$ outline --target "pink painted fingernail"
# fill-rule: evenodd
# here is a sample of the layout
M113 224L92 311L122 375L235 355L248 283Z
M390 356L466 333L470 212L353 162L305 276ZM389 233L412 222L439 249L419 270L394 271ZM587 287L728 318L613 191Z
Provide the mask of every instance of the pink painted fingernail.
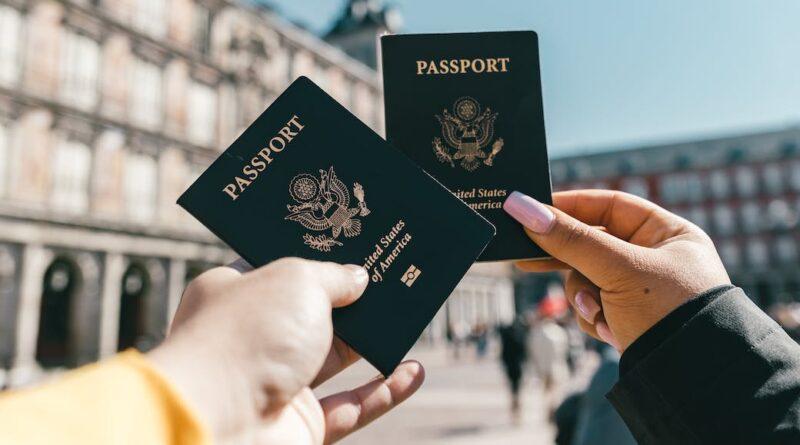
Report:
M610 329L608 325L605 321L599 321L595 326L597 334L601 339L619 351L621 351L621 347L615 336Z
M555 216L549 208L535 199L519 192L515 191L504 201L503 208L507 213L524 226L535 233L544 234L550 230L555 220Z
M594 296L589 292L585 290L580 290L575 297L575 304L581 316L588 322L593 324L597 315L601 309L595 300Z

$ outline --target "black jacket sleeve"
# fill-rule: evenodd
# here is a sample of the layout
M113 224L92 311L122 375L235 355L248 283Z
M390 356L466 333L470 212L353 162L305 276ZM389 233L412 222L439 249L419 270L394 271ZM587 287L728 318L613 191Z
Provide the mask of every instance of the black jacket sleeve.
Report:
M620 364L620 379L607 396L640 444L800 444L800 347L771 319L746 297L741 289L725 286L707 291L675 310L640 337L623 354Z

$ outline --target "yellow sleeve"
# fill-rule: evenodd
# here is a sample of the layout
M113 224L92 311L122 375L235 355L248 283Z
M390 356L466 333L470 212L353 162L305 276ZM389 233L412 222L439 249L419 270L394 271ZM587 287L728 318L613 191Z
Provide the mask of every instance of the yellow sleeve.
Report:
M86 445L103 444L210 445L210 435L195 414L181 397L140 353L133 351L127 351L107 360L72 371L56 381L33 388L10 392L0 396L0 444L18 444L22 445L41 444L77 444Z

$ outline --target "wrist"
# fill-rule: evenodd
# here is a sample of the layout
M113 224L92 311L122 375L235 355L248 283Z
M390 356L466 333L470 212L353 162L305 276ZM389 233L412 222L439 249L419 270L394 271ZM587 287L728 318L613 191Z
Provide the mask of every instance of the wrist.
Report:
M633 341L621 356L620 365L620 376L623 376L635 367L637 363L641 361L670 338L678 333L696 315L715 300L733 289L732 285L726 284L713 287L692 297L683 304L672 311Z

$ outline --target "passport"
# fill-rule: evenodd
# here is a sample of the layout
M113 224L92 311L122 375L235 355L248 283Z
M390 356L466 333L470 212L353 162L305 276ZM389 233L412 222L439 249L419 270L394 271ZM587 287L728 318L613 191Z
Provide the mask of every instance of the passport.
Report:
M350 306L333 309L334 332L386 376L394 370L494 234L494 227L308 79L302 76L291 84L180 197L177 202L256 268L283 256L364 265L371 280L361 298Z
M548 256L526 236L522 227L502 210L503 201L515 189L550 205L552 201L550 176L544 125L537 34L532 31L390 35L381 38L387 140L447 187L458 197L489 220L497 228L497 234L478 260L483 261L510 260L542 258Z

